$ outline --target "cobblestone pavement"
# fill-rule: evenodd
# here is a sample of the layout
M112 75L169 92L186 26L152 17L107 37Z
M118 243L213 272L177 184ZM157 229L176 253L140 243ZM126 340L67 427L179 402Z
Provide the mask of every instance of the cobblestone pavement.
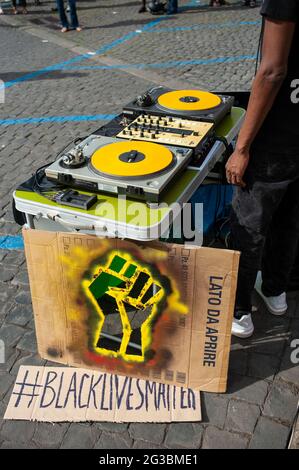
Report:
M259 9L247 9L232 1L229 7L208 10L204 1L181 2L182 10L179 15L158 17L137 13L139 3L134 0L79 1L79 17L85 29L80 33L70 32L64 35L59 32L56 13L52 13L53 2L43 2L42 7L29 6L30 15L6 16L0 19L1 69L0 78L7 83L5 104L0 106L0 175L1 179L0 220L0 248L6 235L19 234L19 228L13 221L11 203L13 189L39 166L52 159L66 143L79 135L84 135L100 125L105 115L118 112L124 103L153 84L190 85L220 90L249 90L253 74L260 27ZM9 421L1 420L20 364L45 364L37 355L29 287L23 250L0 249L0 337L6 344L6 361L0 368L0 447L100 448L285 448L288 444L297 409L299 385L299 367L290 361L292 340L299 337L299 296L295 293L289 294L289 313L283 318L271 317L260 303L254 318L256 330L253 338L246 341L234 340L232 345L228 394L202 394L203 422L178 424L124 424L102 423L84 424L70 423L56 424Z
M291 435L290 449L298 449L299 447L299 418L298 416L297 421L294 427L294 431L292 437Z

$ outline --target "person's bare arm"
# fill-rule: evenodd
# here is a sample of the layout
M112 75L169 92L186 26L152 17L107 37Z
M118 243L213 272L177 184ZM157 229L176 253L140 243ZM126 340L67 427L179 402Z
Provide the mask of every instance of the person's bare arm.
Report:
M262 60L253 84L246 116L238 138L235 151L228 161L226 167L227 179L229 183L245 186L243 179L244 174L249 162L249 155L250 147L270 110L279 91L287 73L288 61L291 46L296 26L294 22L266 19L265 23L262 52Z

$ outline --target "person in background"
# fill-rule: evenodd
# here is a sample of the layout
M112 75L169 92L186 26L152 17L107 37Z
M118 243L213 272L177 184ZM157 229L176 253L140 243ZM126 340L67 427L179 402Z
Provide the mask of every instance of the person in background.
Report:
M252 8L254 8L258 5L257 4L256 0L245 0L244 2L244 6L248 6Z
M169 15L178 13L178 0L168 0L167 5L167 14L169 14Z
M284 315L288 309L286 292L290 276L297 254L299 238L299 69L299 0L264 0L261 11L263 22L261 37L261 61L253 84L246 116L233 153L226 164L226 175L229 183L237 186L232 204L230 248L241 252L232 334L241 338L248 338L254 333L254 327L251 316L252 308L251 296L254 288L265 304L269 313L277 316Z
M226 0L210 0L210 6L217 7L219 7L227 4Z
M142 13L146 12L146 0L141 0L141 4L142 3L140 8L138 12L138 13Z
M70 26L69 23L64 7L64 0L56 0L58 10L62 26L61 31L63 33L67 32L71 29L75 30L79 32L83 29L79 26L79 23L76 8L76 0L68 0L68 2L70 9L70 16L71 22Z
M21 11L22 14L26 14L28 13L27 8L27 4L26 0L19 0L18 5L22 10ZM17 5L17 1L16 0L12 0L12 6L13 14L18 14L19 12Z

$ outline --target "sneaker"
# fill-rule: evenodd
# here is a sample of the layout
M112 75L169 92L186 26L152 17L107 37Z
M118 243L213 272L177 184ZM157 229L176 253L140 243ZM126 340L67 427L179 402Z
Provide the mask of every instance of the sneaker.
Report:
M286 292L285 292L278 296L273 296L268 297L263 294L262 289L262 274L260 270L257 275L255 286L255 289L265 303L268 310L271 314L278 316L284 315L287 311L288 307L286 299Z
M234 316L232 327L232 335L237 337L240 338L247 338L251 337L254 331L254 327L251 314L246 312L237 312L239 313L243 313L243 315L241 315L239 319L235 317Z

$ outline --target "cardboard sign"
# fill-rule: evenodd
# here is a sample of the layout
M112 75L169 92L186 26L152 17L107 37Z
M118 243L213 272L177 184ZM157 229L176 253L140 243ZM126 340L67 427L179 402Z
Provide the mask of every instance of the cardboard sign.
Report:
M5 419L15 419L57 422L62 421L101 421L124 422L160 422L183 421L201 421L200 398L200 392L152 382L82 369L63 367L56 368L50 367L21 366L14 387L5 415Z
M142 244L116 239L102 239L94 236L29 230L23 230L25 249L29 274L39 353L43 358L78 367L97 369L113 373L211 392L226 392L226 386L239 253L233 251L175 245L155 242Z

